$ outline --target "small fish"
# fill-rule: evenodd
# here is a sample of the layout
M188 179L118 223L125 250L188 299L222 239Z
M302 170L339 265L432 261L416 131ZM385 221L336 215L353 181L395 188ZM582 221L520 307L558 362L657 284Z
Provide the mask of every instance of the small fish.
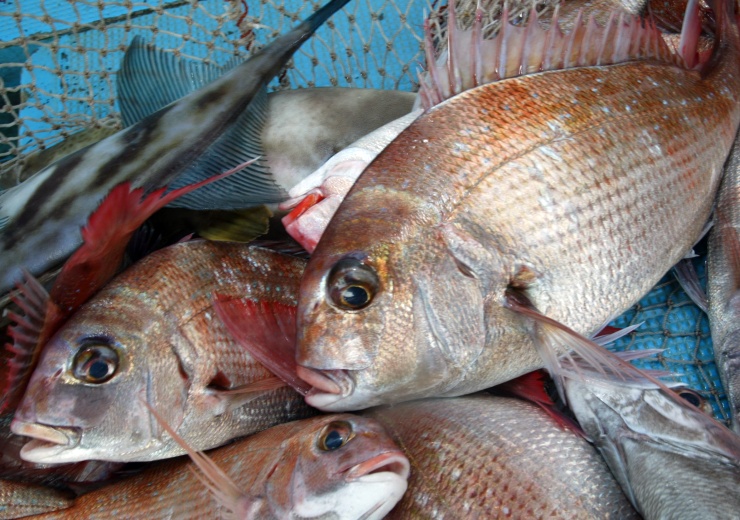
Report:
M302 396L289 388L233 341L213 309L214 297L281 303L286 309L295 309L298 289L305 261L263 249L237 244L198 240L180 243L152 253L120 275L80 308L45 346L11 426L12 432L34 438L20 452L25 460L40 463L59 463L85 460L140 461L152 460L183 454L182 449L161 431L137 398L146 397L183 438L197 449L207 449L278 423L314 414L302 401ZM266 331L262 339L273 347L282 340L293 349L294 330L286 337Z
M229 146L229 140L222 137L248 130L255 117L261 117L266 96L265 87L296 51L328 17L346 4L349 0L332 0L293 30L281 36L240 65L203 88L192 93L146 117L138 123L94 144L65 157L0 195L0 291L5 292L20 278L22 268L36 275L49 269L73 252L81 243L80 230L103 197L115 186L127 181L135 187L142 186L149 190L176 182L189 185L194 180L187 173L197 171L203 177L226 170L245 160L238 160L223 169L212 156L221 156L220 149ZM254 194L264 197L263 202L279 202L285 195L259 163L246 170L234 183L246 183ZM193 197L207 208L213 190ZM238 191L231 182L223 188L229 194ZM213 169L199 167L198 161L208 162ZM245 150L246 158L255 158L251 150Z
M403 448L412 465L407 494L387 518L392 519L421 518L449 519L466 518L607 518L618 519L639 518L601 457L587 441L570 431L561 429L551 417L535 405L516 399L481 394L453 399L430 399L367 411L363 415L377 420Z
M707 281L708 311L715 357L719 374L727 394L733 431L740 433L740 182L740 136L730 155L717 199L715 210L714 226L709 236L707 272Z
M451 53L448 64L438 64L427 37L429 73L422 78L421 100L428 109L379 154L359 178L335 214L306 267L299 300L297 356L299 376L314 386L306 401L323 410L339 411L432 396L454 396L481 390L552 363L556 355L574 346L596 365L612 361L591 342L568 342L575 334L590 335L608 319L630 307L689 250L707 220L722 171L740 121L740 34L727 3L717 2L718 40L711 58L695 53L700 26L695 2L689 5L681 55L670 52L654 25L614 11L606 28L584 21L565 36L554 28L543 30L533 12L526 27L504 23L495 40L475 41L479 23L467 34L451 34L451 42L469 42Z
M348 415L327 415L276 426L209 453L207 461L203 454L194 454L195 463L180 459L156 463L140 474L78 497L71 508L37 517L41 519L109 519L114 516L130 519L147 520L181 518L226 518L256 520L296 520L308 518L335 518L345 520L381 520L406 491L410 463L380 425L371 419ZM197 473L196 464L205 474Z
M737 518L740 511L740 438L702 411L686 404L683 399L673 394L671 390L633 381L625 381L581 371L565 377L564 387L568 403L583 429L601 453L630 500L645 519L722 519Z

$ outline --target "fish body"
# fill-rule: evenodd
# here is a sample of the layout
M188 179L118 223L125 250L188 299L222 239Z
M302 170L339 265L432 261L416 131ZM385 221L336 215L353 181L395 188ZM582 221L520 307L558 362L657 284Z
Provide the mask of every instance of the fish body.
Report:
M31 516L70 507L74 503L69 493L37 485L5 480L0 480L0 519L9 520Z
M263 382L270 385L275 377L233 341L213 310L214 297L245 298L295 307L298 288L305 261L263 249L231 243L218 243L199 240L177 244L153 253L117 277L75 313L44 348L11 427L13 433L34 437L21 451L22 458L36 463L56 463L86 460L143 461L180 455L184 451L160 430L141 400L146 400L159 409L167 421L194 449L208 449L275 424L312 415L299 394L279 384L233 395L227 390L248 389Z
M46 519L108 519L114 516L145 520L181 518L205 519L228 518L289 520L303 518L380 519L393 507L405 490L408 473L408 461L382 428L373 420L346 415L318 417L280 425L208 453L213 461L228 474L243 493L239 501L244 510L229 516L194 473L195 464L184 459L158 462L137 475L78 497L71 508L36 517ZM335 450L320 449L326 442L327 434L339 428L352 436Z
M115 186L125 181L151 189L171 184L174 179L182 179L182 174L246 113L250 113L250 103L264 92L264 87L279 71L300 45L332 14L349 0L334 0L291 31L279 37L245 62L202 89L196 91L146 117L136 124L66 157L35 174L25 182L0 194L0 291L8 290L19 277L22 268L39 275L73 252L81 243L80 230L103 197Z
M740 437L695 408L691 408L666 395L663 390L626 384L622 381L609 381L602 378L590 377L583 380L566 378L565 389L569 405L584 430L602 454L625 492L645 519L719 519L738 518L740 512Z
M307 402L326 410L354 409L430 396L457 396L489 387L544 365L534 345L539 338L536 320L510 308L513 300L522 297L547 318L587 336L634 303L687 252L705 224L740 118L740 76L737 69L739 41L735 20L728 20L719 52L704 73L655 59L542 72L507 78L464 91L430 108L394 140L361 175L329 224L306 269L299 299L297 360L302 377L315 387Z
M517 399L482 394L451 399L434 399L410 402L386 408L376 408L363 414L380 422L406 453L412 465L408 491L387 518L393 519L420 518L450 519L459 518L482 519L506 518L621 519L639 518L597 451L585 440L571 431L563 429L537 405Z
M738 325L740 316L740 148L736 142L727 164L724 177L717 198L713 230L710 232L707 267L707 293L709 305L708 310L714 350L718 371L727 395L733 431L740 433L740 329Z

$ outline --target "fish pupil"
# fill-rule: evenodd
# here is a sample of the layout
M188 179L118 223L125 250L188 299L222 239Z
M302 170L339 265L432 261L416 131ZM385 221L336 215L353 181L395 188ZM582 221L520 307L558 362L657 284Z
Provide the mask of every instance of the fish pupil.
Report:
M685 392L681 392L680 396L685 400L691 404L697 407L701 406L701 401L698 395L695 394L691 392L683 391Z
M100 360L96 360L90 365L89 372L89 376L94 379L101 379L108 375L108 371L109 367L104 361Z
M324 442L327 449L331 451L339 448L344 444L344 440L341 434L336 430L331 430L327 435Z
M365 305L369 299L369 295L366 289L360 286L354 286L347 287L343 292L342 297L343 301L349 306L354 307L359 307Z

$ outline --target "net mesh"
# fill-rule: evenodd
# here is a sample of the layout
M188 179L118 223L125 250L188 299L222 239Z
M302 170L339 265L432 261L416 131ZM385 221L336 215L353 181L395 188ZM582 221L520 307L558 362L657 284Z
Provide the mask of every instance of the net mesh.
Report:
M88 144L121 127L114 81L125 50L135 34L181 57L221 64L262 46L294 25L320 6L320 2L297 0L195 0L181 1L152 0L147 2L106 0L0 0L0 159L0 189L12 186L33 171L24 171L24 164L32 170L34 156L59 142ZM436 8L426 0L353 0L298 51L287 71L271 84L272 89L329 86L416 90L416 76L422 65L423 16ZM615 344L615 349L665 348L656 361L642 362L642 366L675 372L687 384L709 400L718 419L728 423L728 407L714 362L707 318L690 301L670 273L640 303L613 323L620 327L643 322L641 327ZM703 281L704 275L703 258L694 261ZM542 2L537 9L543 14L549 2ZM438 20L433 25L443 32L443 24Z

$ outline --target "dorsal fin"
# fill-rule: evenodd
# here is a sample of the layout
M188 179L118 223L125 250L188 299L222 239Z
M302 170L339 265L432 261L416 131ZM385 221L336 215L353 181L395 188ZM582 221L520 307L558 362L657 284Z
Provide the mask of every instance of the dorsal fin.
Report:
M421 74L419 95L424 108L428 109L459 93L481 85L525 74L587 66L601 66L636 60L656 60L689 69L699 67L706 58L697 54L698 33L702 30L696 0L690 0L684 23L681 52L676 54L667 46L652 19L643 19L625 12L613 11L606 24L601 27L591 15L586 20L580 13L567 35L559 27L557 6L547 29L542 27L536 9L531 10L526 24L513 25L510 21L508 7L504 7L499 30L494 37L486 40L482 26L482 12L478 9L471 28L461 29L457 26L454 1L450 0L448 9L449 17L447 25L447 49L439 56L435 55L430 19L425 22L425 41L427 72Z

